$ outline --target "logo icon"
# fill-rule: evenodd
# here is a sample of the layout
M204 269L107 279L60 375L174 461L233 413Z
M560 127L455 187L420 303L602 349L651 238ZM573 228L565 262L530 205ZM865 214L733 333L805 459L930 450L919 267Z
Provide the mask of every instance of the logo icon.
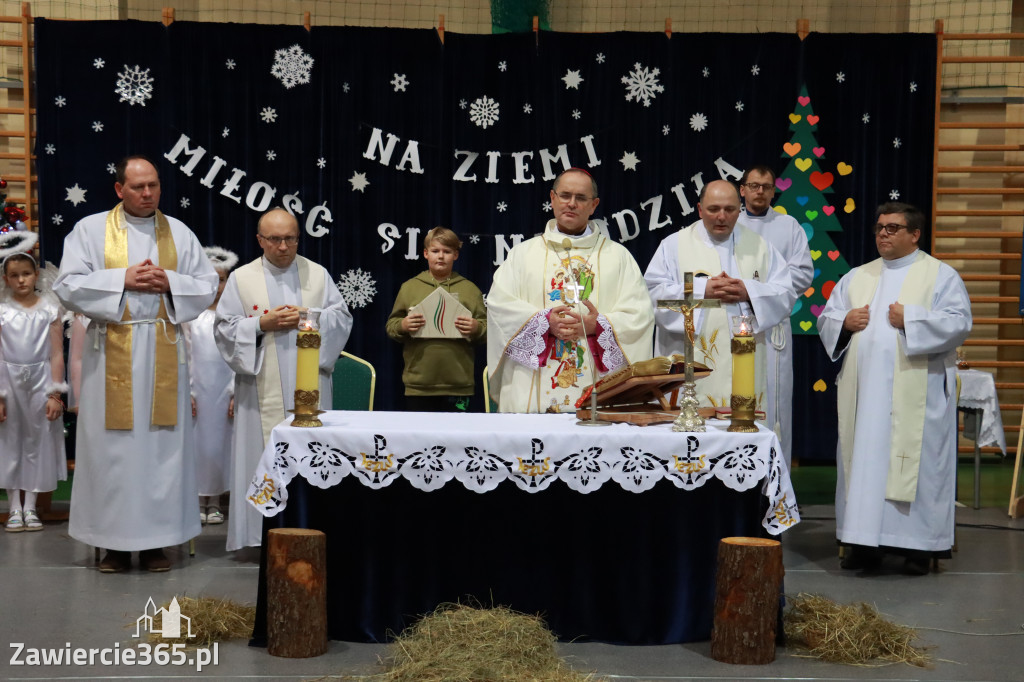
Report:
M185 621L187 637L194 637L191 626L191 617L181 615L180 608L176 598L173 598L168 608L157 608L151 596L146 603L143 615L137 619L135 632L133 637L139 638L144 631L155 634L167 639L176 639L182 637L182 621ZM159 616L160 627L156 627L156 621Z

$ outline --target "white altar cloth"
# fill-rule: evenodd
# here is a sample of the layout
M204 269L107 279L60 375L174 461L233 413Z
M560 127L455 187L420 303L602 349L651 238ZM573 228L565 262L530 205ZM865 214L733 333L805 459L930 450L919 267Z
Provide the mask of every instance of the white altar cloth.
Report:
M957 370L961 381L961 386L958 401L958 408L978 409L982 411L981 422L976 441L979 446L997 445L1005 457L1006 453L1006 441L994 379L991 373L978 370Z
M707 433L676 433L667 425L640 427L622 423L599 428L578 426L573 415L330 411L321 415L323 427L309 428L291 427L289 419L275 427L250 484L248 499L264 516L274 516L287 506L287 484L298 475L320 489L334 486L347 476L354 476L367 487L382 488L401 476L417 489L431 492L454 480L473 491L483 493L508 480L527 492L543 491L557 480L578 492L586 494L612 481L629 491L642 493L664 478L683 490L697 489L713 476L733 490L746 491L759 484L770 505L761 525L774 536L800 521L795 496L777 437L762 426L757 433L727 433L728 421L709 420Z

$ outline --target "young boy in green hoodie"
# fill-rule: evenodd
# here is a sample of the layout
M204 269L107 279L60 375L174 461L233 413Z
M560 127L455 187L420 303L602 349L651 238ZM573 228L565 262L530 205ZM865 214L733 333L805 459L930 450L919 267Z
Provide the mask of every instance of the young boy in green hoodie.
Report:
M425 235L423 254L429 269L403 283L386 324L386 332L394 340L403 344L404 371L402 376L405 388L407 410L421 412L466 411L474 391L474 345L484 341L486 332L486 312L481 291L472 282L453 271L453 265L458 258L462 242L452 230L438 226ZM419 338L412 335L427 323L421 311L409 311L438 288L442 287L457 298L470 312L472 316L457 316L454 325L463 338Z

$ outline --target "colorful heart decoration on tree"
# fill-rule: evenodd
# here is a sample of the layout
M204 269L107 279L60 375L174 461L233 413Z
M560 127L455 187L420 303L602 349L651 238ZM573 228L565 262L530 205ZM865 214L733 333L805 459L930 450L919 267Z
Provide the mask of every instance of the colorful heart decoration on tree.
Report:
M798 196L797 198L796 196L796 201L799 205L804 206L809 202L809 197L805 196Z
M827 255L833 261L834 261L839 257L840 253L838 250L830 250Z
M827 384L822 379L818 379L813 385L813 390L819 392L825 392L827 389Z
M793 113L792 112L789 116L790 121L794 124L795 124L801 120L803 116Z
M788 215L788 213L787 209L783 206L776 206L772 208L778 213L782 215Z
M823 297L828 300L837 282L831 280L826 282L822 285L821 290Z
M812 260L817 260L822 254L821 250L811 249L810 251L812 258ZM816 275L814 276L817 276L817 272Z
M811 221L815 220L818 216L818 212L814 210L808 210L804 212L806 216Z
M777 189L781 191L785 191L789 189L792 184L792 180L787 178L777 178L775 183Z
M783 145L783 149L786 154L792 157L799 153L802 147L801 143L792 143L788 142Z
M795 302L792 310L791 314L796 314L803 307L803 303L801 299L798 298Z
M853 170L852 166L843 162L839 162L837 165L837 172L842 176L850 174Z
M802 222L801 225L809 242L813 237L814 233L814 229L812 225L808 222Z
M844 211L849 214L855 210L855 201L851 198L847 198L844 208Z
M812 165L812 160L809 158L799 158L794 161L797 168L805 173Z
M808 115L806 120L809 124L813 126L817 124L819 120L819 116L815 115Z
M810 330L813 325L813 323L809 321L801 321L800 324L800 328L805 332Z
M822 208L822 210L826 216L832 216L835 211L835 207L832 205L827 205Z
M809 105L810 101L810 97L806 96L799 96L798 98L798 102L799 102L801 106L805 106Z
M811 304L811 310L812 314L816 317L820 316L821 312L823 312L825 306L823 305Z
M820 158L825 152L825 148L823 147L814 147L812 150L816 157Z
M813 171L810 176L810 181L813 186L820 191L822 191L831 186L834 180L834 177L831 172L822 173L817 171Z
M808 287L804 293L805 298L809 298L815 293L816 289L813 287Z

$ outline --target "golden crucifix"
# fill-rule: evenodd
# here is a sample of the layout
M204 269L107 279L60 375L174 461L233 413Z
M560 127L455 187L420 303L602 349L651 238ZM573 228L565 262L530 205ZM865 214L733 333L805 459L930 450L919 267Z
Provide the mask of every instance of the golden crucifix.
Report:
M693 272L684 272L684 299L657 300L656 308L673 310L684 315L684 330L685 379L680 404L681 408L679 416L673 424L673 430L683 432L705 432L704 420L697 411L698 400L696 394L693 371L695 331L693 316L694 310L698 308L707 309L720 307L721 303L718 299L695 298L693 294Z

